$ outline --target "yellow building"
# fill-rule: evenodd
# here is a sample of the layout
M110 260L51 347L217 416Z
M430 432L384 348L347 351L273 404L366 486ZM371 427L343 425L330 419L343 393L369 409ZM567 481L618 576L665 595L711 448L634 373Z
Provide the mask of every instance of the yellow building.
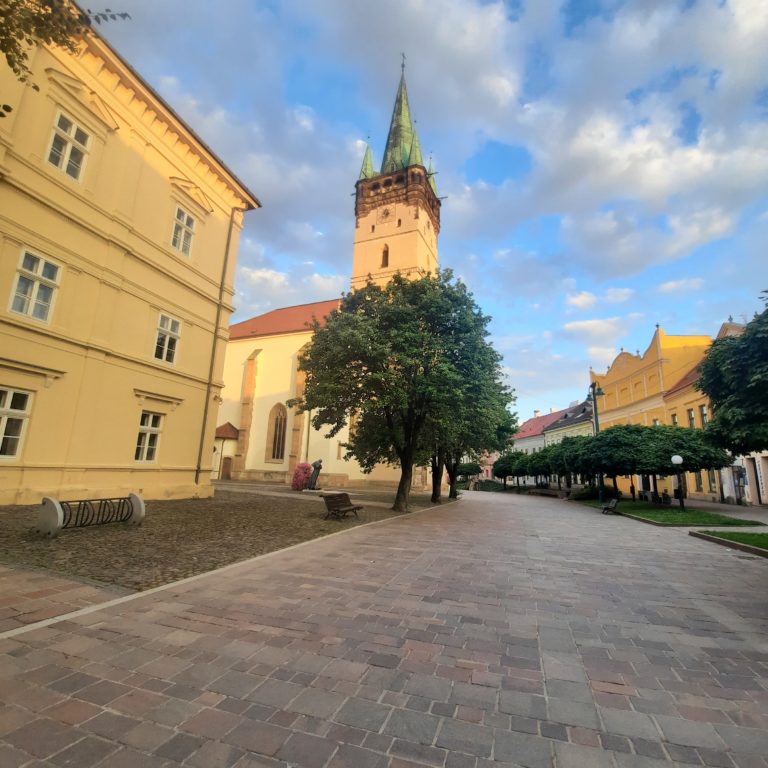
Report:
M40 47L31 52L32 79L39 91L18 83L8 66L0 65L0 92L14 110L0 122L0 296L0 486L0 503L35 503L45 494L67 499L141 493L150 498L211 495L210 474L226 334L230 315L236 254L243 212L260 206L257 199L172 110L101 38L90 34L75 55L61 49Z
M697 368L712 343L710 336L668 336L658 325L651 344L643 355L621 352L605 373L590 372L591 381L598 383L604 394L597 397L600 428L604 429L619 424L636 424L651 426L663 424L688 428L703 428L707 424L711 414L711 408L707 397L694 388L698 377ZM733 473L728 469L721 471L707 471L685 474L686 495L693 499L716 501L739 498L738 478L734 481ZM631 482L641 493L654 491L651 478L618 478L618 485L625 494L629 493ZM676 488L676 477L671 475L657 480L657 491L660 495L665 489L672 497ZM741 327L732 323L724 323L717 337L738 332Z
M309 415L287 407L285 402L303 393L303 375L298 370L298 356L312 336L308 326L314 318L321 321L340 303L337 299L275 310L232 326L225 361L223 402L219 418L236 426L240 436L231 462L232 478L290 482L296 463L323 460L321 482L330 485L394 485L401 475L395 467L381 466L366 476L354 461L345 461L342 444L348 440L347 427L331 440L309 426ZM360 176L356 184L355 225L351 283L353 289L364 285L369 276L378 284L386 284L397 272L416 278L438 269L437 244L440 222L440 202L436 194L432 171L423 165L419 141L411 119L404 75L400 80L380 173L374 171L370 148L366 149ZM426 486L428 479L426 470L414 471L414 486Z

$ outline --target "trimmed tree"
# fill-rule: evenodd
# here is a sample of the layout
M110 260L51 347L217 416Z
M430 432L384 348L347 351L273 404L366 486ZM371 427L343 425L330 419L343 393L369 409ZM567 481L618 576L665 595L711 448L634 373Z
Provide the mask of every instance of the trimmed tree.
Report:
M486 341L489 318L483 315L462 283L453 281L451 271L409 282L399 274L384 288L372 284L342 297L341 307L329 315L323 328L315 322L313 338L300 359L299 367L306 375L304 396L289 403L312 412L312 425L317 429L328 427L327 437L334 436L353 418L347 450L366 473L382 462L399 466L401 474L393 509L406 512L415 460L426 460L444 432L450 432L447 426L476 392L477 379L484 377L497 381L501 392L509 392L501 385L499 357ZM482 412L483 399L476 406Z
M699 378L695 386L709 398L712 408L713 420L706 430L708 438L716 445L730 451L735 455L752 453L768 449L768 307L747 324L742 335L725 337L715 340L699 368ZM768 292L764 292L763 297L768 305Z

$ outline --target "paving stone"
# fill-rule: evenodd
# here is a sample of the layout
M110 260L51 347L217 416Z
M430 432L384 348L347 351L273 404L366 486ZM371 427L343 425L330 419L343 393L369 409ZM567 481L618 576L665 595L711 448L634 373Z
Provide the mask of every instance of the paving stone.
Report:
M551 768L553 761L552 743L548 740L524 734L512 732L508 733L496 731L494 747L494 756L498 760L519 764L528 768Z
M657 741L640 738L631 738L630 740L635 751L639 755L657 759L665 759L665 753L661 744Z
M563 680L552 679L547 681L546 685L547 695L551 699L560 699L574 702L593 703L592 691L588 684Z
M660 740L660 735L651 717L642 713L613 709L601 708L600 715L605 726L605 730L612 733L633 738L640 738L652 740Z
M438 766L440 768L444 765L447 754L445 750L421 744L417 744L401 739L395 739L390 749L390 754L399 757L414 761L422 765Z
M6 741L11 745L36 757L45 758L65 748L82 737L82 733L54 720L42 718L33 721L8 734Z
M5 768L20 768L20 766L30 763L32 756L26 752L7 745L0 745L0 764Z
M289 730L270 724L253 721L248 721L241 724L224 736L222 740L243 749L271 756L276 753L291 733Z
M378 732L392 710L390 707L361 699L349 698L334 718L338 722L358 728L371 731Z
M662 715L653 716L663 734L665 740L679 745L697 747L705 747L713 749L724 749L725 745L712 725L694 722Z
M330 719L334 712L345 702L346 696L337 693L309 688L304 690L287 706L289 710L310 716Z
M108 741L88 736L73 744L50 758L51 762L63 768L90 768L118 749L118 745Z
M421 713L404 710L394 710L384 727L384 733L393 737L420 744L428 745L432 743L440 722L439 718Z
M283 707L291 701L302 692L303 687L290 683L272 679L267 679L259 686L247 695L248 699L257 703L274 707Z
M207 741L187 759L185 765L197 768L232 768L245 754L243 750L230 745L215 741Z
M599 749L574 744L556 743L554 747L556 758L558 768L614 768L609 754Z
M566 727L562 724L550 722L540 722L539 727L539 731L542 737L560 741L568 741L568 733Z
M341 744L326 768L386 768L390 758L377 752L348 744Z
M289 764L295 764L307 768L323 768L337 747L335 742L320 737L299 733L293 733L277 752L276 757L285 761Z
M741 753L768 756L768 731L729 725L715 725L714 729L730 750ZM711 745L700 745L709 747Z
M477 725L451 720L444 720L435 740L435 745L451 751L457 751L483 757L490 757L493 745L494 733L492 729Z
M499 705L499 710L504 713L518 715L540 719L547 719L546 699L544 697L515 691L502 691L500 694Z
M448 680L420 674L414 674L409 679L404 689L404 692L411 694L425 697L437 702L446 702L451 694L452 687L452 683Z
M208 708L194 715L179 726L181 730L196 735L213 739L219 739L242 722L241 716L223 711Z
M597 711L593 704L579 701L555 699L550 698L547 702L548 711L550 720L574 726L579 726L589 728L599 728L599 721Z

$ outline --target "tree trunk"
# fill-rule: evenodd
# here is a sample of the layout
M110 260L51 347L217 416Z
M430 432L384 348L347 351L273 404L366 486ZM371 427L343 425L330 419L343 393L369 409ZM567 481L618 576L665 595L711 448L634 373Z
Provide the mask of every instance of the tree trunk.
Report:
M458 467L461 459L451 455L446 455L445 467L449 478L449 499L458 499L458 492L456 486L458 471Z
M392 507L393 511L404 513L408 511L408 504L410 491L412 483L413 461L403 461L401 464L401 475L394 503Z
M503 486L506 491L507 485L507 477L506 474L503 478Z
M614 490L615 498L618 498L619 489L618 488L617 481L617 477L618 476L614 475L611 477L612 481Z
M431 458L432 488L431 502L437 504L441 503L441 494L442 476L445 460L445 455L444 450L438 448Z

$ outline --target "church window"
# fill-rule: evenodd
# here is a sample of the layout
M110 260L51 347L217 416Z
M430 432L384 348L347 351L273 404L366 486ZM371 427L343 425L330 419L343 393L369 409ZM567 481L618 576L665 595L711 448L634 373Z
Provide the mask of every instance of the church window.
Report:
M371 233L374 233L375 231L375 225L372 224L371 227Z
M401 219L398 219L397 222L397 226L400 227L401 227L402 222Z
M268 424L267 447L267 461L278 462L282 462L285 454L285 448L287 421L287 410L282 404L278 403L270 411Z
M389 266L389 249L387 244L383 248L382 255L381 268L385 268Z
M397 184L403 184L404 182L404 176L402 175L398 175L395 180Z

